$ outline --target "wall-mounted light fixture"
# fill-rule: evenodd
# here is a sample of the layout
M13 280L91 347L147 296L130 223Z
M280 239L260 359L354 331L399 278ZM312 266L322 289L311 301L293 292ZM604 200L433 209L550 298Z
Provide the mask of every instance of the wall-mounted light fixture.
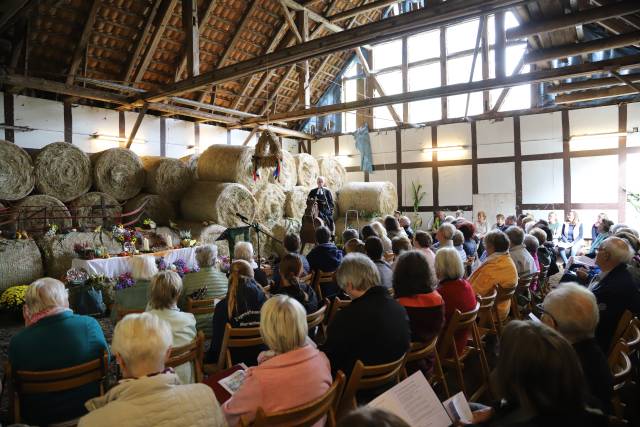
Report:
M613 132L599 133L589 134L575 135L571 136L570 141L571 142L584 141L599 140L603 138L610 137L618 137L627 136L633 134L638 133L638 129L636 126L632 131L622 132Z
M451 151L457 151L465 149L469 147L468 145L451 145L453 146L435 147L425 147L420 150L424 153L427 153Z
M95 132L89 136L93 139L101 141L124 143L128 142L129 138L125 137L121 137L110 135L105 135ZM146 144L148 140L141 138L134 138L133 143L138 144Z

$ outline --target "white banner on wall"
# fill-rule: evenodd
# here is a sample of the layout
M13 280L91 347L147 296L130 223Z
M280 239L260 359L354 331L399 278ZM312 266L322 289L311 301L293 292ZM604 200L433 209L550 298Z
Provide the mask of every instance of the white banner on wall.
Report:
M484 211L487 216L487 222L492 226L496 221L496 215L500 213L506 216L511 215L515 215L516 209L515 193L482 193L473 195L473 214L474 222L477 218L477 212Z

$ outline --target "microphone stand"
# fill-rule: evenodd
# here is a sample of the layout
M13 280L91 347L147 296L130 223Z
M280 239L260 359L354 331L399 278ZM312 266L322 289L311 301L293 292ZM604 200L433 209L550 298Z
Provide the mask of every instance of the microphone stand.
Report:
M258 263L258 268L261 268L261 263L260 242L260 232L282 245L284 243L275 237L269 232L263 230L261 226L257 221L253 223L249 222L243 217L239 217L242 222L255 230L257 238L257 246L258 244L257 250L258 260L257 265Z

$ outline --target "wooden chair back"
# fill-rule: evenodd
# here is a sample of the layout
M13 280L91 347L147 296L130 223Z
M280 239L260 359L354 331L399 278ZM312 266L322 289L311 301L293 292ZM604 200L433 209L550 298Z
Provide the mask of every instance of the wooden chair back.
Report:
M548 277L547 277L550 265L541 265L541 269L538 275L538 288L540 296L543 298L550 292L549 283Z
M203 370L204 346L205 337L203 332L199 331L192 342L183 346L172 348L169 359L166 361L165 366L168 367L175 368L186 363L193 362L194 374L195 383L201 383L204 378Z
M615 330L614 334L612 338L612 342L610 346L609 353L610 354L614 347L622 337L625 332L629 326L634 317L633 313L629 310L625 310L620 318Z
M100 382L100 395L104 395L104 386L103 382L109 368L109 355L105 352L101 357L82 364L67 368L45 371L34 371L14 370L8 362L5 367L9 387L11 391L10 398L10 411L16 424L21 422L20 405L21 396L37 394L61 392L78 388L88 384Z
M258 408L255 419L252 425L255 427L288 427L292 426L311 427L326 416L325 426L330 427L335 427L336 423L336 419L337 407L345 385L345 376L341 371L337 371L335 380L329 389L320 397L309 403L290 409L269 414L266 414L262 408ZM242 420L241 425L250 425L243 422Z
M453 350L455 350L455 335L460 332L467 331L471 332L478 315L480 307L480 303L478 302L473 310L463 313L456 309L454 313L450 319L447 327L443 334L438 346L438 352L442 357L446 357Z
M333 301L330 312L328 318L327 325L331 323L335 316L337 312L346 307L351 303L351 300L342 300L336 297Z
M126 315L131 314L143 313L145 309L129 309L121 308L116 305L115 304L114 308L116 311L116 323L123 319Z
M312 271L311 273L310 273L299 278L299 283L303 283L308 285L311 286L313 285L313 280L314 276Z
M345 390L341 399L338 414L339 418L349 411L357 407L356 397L356 393L361 390L367 390L398 382L406 358L406 354L398 359L389 363L377 365L364 365L362 361L357 360L355 364L350 377L345 387Z
M498 335L498 331L493 318L493 312L497 297L498 292L497 288L494 288L493 292L486 296L475 295L479 306L479 310L478 314L479 322L479 330L481 338L482 338L488 334Z
M615 417L620 420L624 420L624 406L622 403L620 393L622 389L630 379L632 372L632 364L629 355L629 349L623 340L619 340L614 345L608 360L609 365L613 378L613 389L612 404Z
M311 331L324 322L328 305L328 300L325 300L325 304L321 307L315 312L307 315L308 330Z
M492 319L500 336L502 333L502 329L506 320L501 322L500 316L498 310L498 306L502 303L506 301L513 301L516 290L516 287L504 288L498 285L496 285L497 294L495 299L494 304L492 311Z
M233 366L233 363L231 355L231 349L235 348L254 347L264 344L259 327L243 328L234 328L228 322L225 327L225 332L221 346L220 354L218 359L217 368L219 370L227 369Z
M425 359L431 356L434 356L434 367L433 372L429 380L432 385L435 383L441 384L447 397L450 396L448 388L438 353L437 352L437 347L438 337L437 335L429 342L411 342L409 351L406 356L406 360L401 372L401 379L405 379L408 375L407 373L406 364Z
M522 320L524 316L522 311L518 302L518 296L524 296L528 299L531 299L530 286L533 279L538 273L532 273L530 274L524 274L519 276L517 284L515 288L515 293L511 297L511 313L515 319Z
M195 315L208 314L213 314L215 309L216 299L212 298L198 299L192 299L191 297L187 297L186 304L186 311Z
M318 297L318 298L322 299L326 297L322 291L322 287L321 285L325 283L332 284L336 284L335 272L325 272L318 270L313 272L313 287Z
M630 355L636 353L640 347L640 320L634 317L629 324L626 330L622 335L622 339L628 347Z

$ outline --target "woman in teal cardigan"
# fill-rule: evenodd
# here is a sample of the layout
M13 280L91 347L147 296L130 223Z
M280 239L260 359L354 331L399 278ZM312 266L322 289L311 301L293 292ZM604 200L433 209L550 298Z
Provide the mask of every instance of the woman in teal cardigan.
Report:
M61 369L76 366L102 357L108 348L102 329L96 320L87 316L75 315L69 308L67 291L60 281L50 278L43 278L32 283L26 293L23 311L26 327L11 339L9 347L9 359L12 371L40 371ZM91 398L98 396L100 392L99 383L95 382L69 391L22 396L20 402L21 417L23 422L30 425L46 425L75 419L87 413L84 403Z

